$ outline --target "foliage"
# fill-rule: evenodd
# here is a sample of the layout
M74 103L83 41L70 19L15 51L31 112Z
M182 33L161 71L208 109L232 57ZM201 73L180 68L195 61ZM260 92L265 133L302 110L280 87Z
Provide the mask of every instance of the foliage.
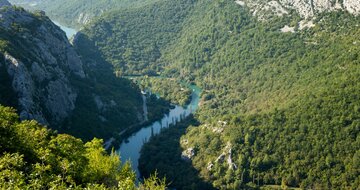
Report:
M360 78L358 37L360 33L358 26L358 18L343 12L324 13L316 17L316 26L310 29L298 30L294 33L282 33L279 29L288 24L297 28L299 18L293 15L261 22L252 17L249 10L230 1L187 0L173 1L165 0L141 7L137 7L108 13L85 27L83 33L91 39L107 61L114 65L117 75L136 74L157 75L160 71L169 77L196 83L204 90L201 110L194 116L202 125L178 131L168 132L154 138L143 148L143 154L148 156L142 159L144 175L148 175L157 168L160 176L166 176L176 187L191 188L190 182L196 184L203 180L211 183L215 188L224 189L255 188L259 186L270 187L299 187L307 189L357 189L360 185L359 160ZM185 167L179 158L181 151L190 147L196 147L196 153L191 163ZM216 160L224 153L228 153L231 146L231 162ZM193 181L179 179L173 168L184 176L199 176ZM180 144L180 140L186 140L188 144ZM209 163L215 164L208 170ZM172 141L173 133L177 137ZM164 140L170 141L168 145Z
M146 143L143 147L141 151L141 156L139 160L139 171L147 177L154 172L158 172L160 177L165 178L166 176L166 182L170 188L183 189L214 189L211 185L207 183L202 181L199 177L198 171L188 162L181 159L181 153L182 151L179 142L180 138L185 132L188 127L192 124L196 124L191 116L179 124L163 130L160 134L152 137L151 136L150 143Z
M156 75L159 68L155 63L161 56L161 50L174 39L182 28L181 24L185 19L195 0L183 0L176 3L172 1L166 0L146 6L123 10L114 11L107 13L86 26L80 31L93 40L107 61L114 65L116 72L119 76L124 75L137 75L141 74L152 75Z
M186 84L180 82L175 79L171 78L155 77L148 77L144 76L146 77L137 77L133 79L140 87L140 88L145 90L145 91L149 90L153 93L157 94L162 98L174 104L184 106L190 103L191 99L191 91L187 86Z
M131 179L133 183L127 183L130 187L134 187L134 174L127 165L121 165L118 155L114 154L107 156L102 145L102 140L96 139L84 145L81 140L65 134L58 134L41 126L36 121L25 121L19 122L15 110L0 106L1 140L0 148L1 153L0 166L0 184L1 188L10 189L29 189L73 188L77 189L89 185L101 185L105 188L111 188L115 187L120 183L126 182L127 177Z
M144 180L143 184L141 184L139 189L142 190L159 190L166 189L167 185L166 184L166 178L160 179L158 179L157 172L156 172L152 175L150 175L150 177Z
M297 23L299 18L295 16L270 20L266 23L257 21L246 9L236 5L231 1L196 1L189 9L184 11L184 19L177 23L178 33L173 35L171 43L163 43L159 48L161 53L156 60L147 62L146 67L162 68L165 75L190 82L194 81L204 89L202 107L196 116L204 127L190 128L184 136L189 142L189 146L197 147L198 151L192 162L201 177L210 182L217 188L226 189L241 187L255 187L259 185L281 185L291 187L314 188L342 188L355 189L359 184L359 173L357 161L359 145L359 77L358 37L360 30L356 27L357 18L343 12L327 13L318 16L316 26L311 29L299 30L295 33L281 33L280 28L289 23ZM125 35L115 35L121 38L112 45L111 41L102 41L107 37L106 26L117 34L126 34L115 31L122 27L109 22L105 17L94 23L94 31L99 31L95 39L107 59L113 59L113 63L123 58L112 57L126 55L125 51L110 51L107 47L117 48L124 47L116 43L126 39L126 44L131 43ZM165 149L166 143L157 144L155 139L144 149L149 149L147 153L148 164L165 163L145 170L145 175L158 167L159 175L172 176L168 156L155 156L167 153L170 149ZM213 171L207 171L208 162L214 162L222 153L228 143L232 145L232 160L237 167L232 171L226 162L215 164ZM140 28L124 26L129 33L136 34L140 38L150 35L155 36L163 33L145 25ZM128 12L121 21L125 23L129 20L134 21ZM142 71L143 67L132 69L125 68L124 72ZM154 22L150 16L144 23ZM176 6L174 2L164 11ZM117 13L112 13L114 17L120 18ZM224 121L226 127L218 125ZM168 18L163 16L165 24ZM153 46L144 44L144 48ZM104 26L101 31L97 26ZM217 133L219 127L224 127Z
M18 117L14 109L6 107L0 106L0 188L3 189L130 189L136 189L135 182L135 174L132 170L129 163L122 164L118 154L113 151L111 155L107 155L103 147L103 141L95 138L91 141L84 144L81 140L66 134L59 134L40 125L35 121L19 121ZM148 187L159 189L165 189L165 184L155 175L148 179L141 185L141 189L150 189Z
M79 33L73 43L75 48L81 57L84 64L83 66L88 76L86 80L75 78L72 80L74 84L80 91L76 107L71 117L63 125L70 128L64 130L64 131L86 139L94 137L108 138L112 136L115 137L122 131L129 129L135 129L146 121L142 117L142 100L139 87L136 84L125 78L116 77L113 71L113 66L104 60L98 49L93 42L86 35ZM149 121L154 121L163 116L163 114L168 112L169 108L169 103L161 99L155 97L151 97L146 100L148 111L148 117ZM103 102L110 102L103 108L99 108L94 100L94 95L100 97ZM99 115L107 119L105 121L99 120ZM84 134L85 130L90 132ZM115 102L112 106L111 102Z

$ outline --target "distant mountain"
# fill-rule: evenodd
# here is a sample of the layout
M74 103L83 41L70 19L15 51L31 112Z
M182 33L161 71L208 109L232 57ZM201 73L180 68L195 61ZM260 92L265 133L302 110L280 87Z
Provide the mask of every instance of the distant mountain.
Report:
M18 0L11 0L10 2L15 5L19 5L31 10L41 10L45 11L47 15L54 20L71 27L76 28L80 28L85 24L89 23L90 21L101 15L105 12L116 9L123 9L127 8L132 7L142 6L151 2L157 1L159 0L145 0L147 1L139 0L76 0Z
M0 59L1 85L0 101L1 105L13 106L17 108L21 119L34 119L62 132L67 132L87 140L97 137L102 138L108 138L132 125L142 122L142 100L139 89L126 80L115 78L111 65L98 57L94 60L83 59L81 54L70 44L64 32L57 26L42 12L29 13L22 8L4 7L0 9L1 20L0 25Z

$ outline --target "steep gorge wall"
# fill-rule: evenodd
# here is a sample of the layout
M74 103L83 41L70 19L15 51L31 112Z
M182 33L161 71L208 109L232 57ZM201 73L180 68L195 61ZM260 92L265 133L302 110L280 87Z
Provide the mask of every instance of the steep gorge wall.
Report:
M17 109L22 120L34 119L59 131L69 133L85 140L90 140L94 137L103 138L108 138L121 131L142 121L143 118L137 116L142 114L142 103L139 89L126 79L120 79L115 77L112 66L95 53L97 49L91 49L87 43L80 47L78 43L74 46L70 44L64 32L57 26L41 11L30 13L19 7L2 6L0 10L0 72L1 76L0 95L0 104L7 106L13 106ZM85 53L90 52L91 56Z
M18 97L18 101L21 119L35 119L44 124L49 124L51 120L56 123L65 119L74 108L77 95L76 91L70 83L69 76L85 78L85 74L83 69L81 60L68 41L64 33L46 17L40 13L36 16L22 10L8 7L9 8L2 8L0 14L1 19L0 26L3 37L7 38L10 47L8 51L3 52L5 60L4 61L7 72L12 80L12 87Z

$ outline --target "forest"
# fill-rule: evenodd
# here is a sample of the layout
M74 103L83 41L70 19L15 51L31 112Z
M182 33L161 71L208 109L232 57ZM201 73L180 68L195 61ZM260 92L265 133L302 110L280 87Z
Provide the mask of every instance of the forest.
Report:
M121 163L119 155L114 152L108 155L103 147L103 141L95 138L85 144L82 140L66 134L57 134L57 132L40 125L35 121L19 121L18 116L13 108L0 106L0 150L2 154L0 158L0 189L97 189L101 190L108 189L165 189L165 184L163 180L158 179L156 175L153 175L137 187L135 183L135 174L128 163Z
M161 50L174 39L177 37L183 26L182 24L195 1L193 0L183 0L176 3L169 1L161 1L145 6L136 7L131 9L122 9L108 12L90 24L85 26L81 32L85 34L89 39L94 41L96 46L100 51L106 60L113 65L117 76L136 75L147 75L151 76L159 74L160 69L156 62L161 56Z
M179 81L174 78L154 77L150 77L147 76L143 77L137 77L132 80L138 85L138 86L146 91L149 91L149 93L154 93L165 100L172 103L173 104L184 106L190 103L191 99L191 91L188 87L186 83Z
M201 108L194 116L197 126L189 126L181 136L174 139L171 132L155 137L144 147L142 159L145 176L156 170L177 188L191 189L191 184L198 184L190 180L181 179L171 172L179 167L182 160L174 161L168 156L159 156L171 151L167 143L158 143L165 138L178 145L176 152L193 148L196 152L190 163L198 172L198 179L218 189L289 187L323 189L355 189L360 186L359 153L360 146L359 131L360 110L359 85L360 72L359 63L359 31L357 18L345 12L322 13L315 18L316 27L299 30L298 23L302 19L295 14L290 17L276 17L264 22L259 21L244 7L235 6L232 1L203 1L186 3L187 8L178 9L184 1L177 3L166 1L141 8L143 16L141 24L130 27L128 21L132 22L140 18L131 12L123 12L123 17L112 15L118 19L101 18L83 31L93 39L109 61L122 70L119 75L148 73L149 69L154 73L198 84L203 90ZM180 15L171 35L166 31L168 19L165 13L163 17L150 16L154 6L166 6L167 14ZM160 37L157 51L142 51L147 48L154 50L152 42L147 44L148 36ZM296 33L284 33L279 30L287 23L296 28ZM142 54L130 53L126 48L138 43L142 39L139 49L133 50ZM116 36L122 37L112 45L120 49L111 48L112 40L103 41L103 39L111 39ZM218 160L224 154L227 159L231 148L231 162ZM118 61L128 55L132 55L128 61L115 63L112 59ZM136 33L137 39L128 37ZM124 40L122 45L117 44Z
M183 104L189 101L188 93L178 81L197 84L203 91L199 109L192 117L154 137L143 147L139 165L143 176L151 178L144 184L181 189L358 189L360 185L360 39L359 18L342 11L320 13L311 20L307 20L292 12L286 17L271 17L264 21L252 15L249 9L229 1L190 0L162 1L149 0L144 5L135 0L134 5L112 9L84 26L73 43L83 60L90 65L99 62L107 63L107 69L88 67L89 75L94 79L91 84L97 92L112 95L121 101L124 108L116 110L116 116L108 126L115 128L114 123L121 122L131 125L136 119L134 114L126 114L132 104L121 87L132 91L141 88L149 88L165 99L157 99L156 95L150 96L148 103L150 116L156 119L167 111L169 102ZM57 134L53 131L45 129L32 121L19 122L13 109L1 107L2 123L1 133L10 135L1 135L4 154L1 166L8 169L1 175L14 178L19 188L39 184L45 187L114 187L119 184L126 184L133 188L133 174L126 163L121 163L112 155L106 156L96 139L85 144L70 136ZM94 103L86 101L91 94L87 81L74 81L81 89L80 109L76 110L71 121L63 126L79 125L85 128L94 126L98 129L106 126L93 120ZM158 78L141 80L139 88L125 79L130 75L158 76ZM3 85L9 82L7 78L1 78L0 88L8 95L0 97L0 101L12 102L12 92ZM69 150L76 150L74 155L69 155L56 148L57 142ZM316 23L314 27L299 28L300 21ZM21 142L6 144L9 138L21 135ZM32 126L36 132L23 133L22 125ZM284 26L294 27L294 32L281 32ZM0 50L8 47L8 41L1 40ZM109 135L103 130L93 130L93 134ZM39 151L45 151L49 157L37 157ZM105 163L109 163L103 172L97 173ZM193 153L185 159L183 153L189 152ZM158 180L152 173L156 173L162 180ZM121 172L131 177L124 179ZM120 173L113 174L114 168ZM82 131L72 131L74 135ZM76 17L75 13L67 19ZM39 139L42 134L47 137ZM110 88L104 84L112 84Z

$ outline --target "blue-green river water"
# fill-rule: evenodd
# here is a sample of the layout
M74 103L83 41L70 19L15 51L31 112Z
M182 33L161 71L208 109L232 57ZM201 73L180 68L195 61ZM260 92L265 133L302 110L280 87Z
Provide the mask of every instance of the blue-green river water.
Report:
M190 104L184 107L176 105L175 108L171 109L169 113L164 115L163 118L140 130L131 136L125 141L122 142L118 151L121 155L121 159L123 163L129 160L131 163L133 169L135 170L137 177L141 177L138 168L138 161L140 157L140 151L144 143L146 143L150 138L153 135L159 134L162 128L167 128L171 125L173 125L185 118L197 110L200 98L201 89L198 87L193 85L189 85L189 87L192 91L192 98Z

